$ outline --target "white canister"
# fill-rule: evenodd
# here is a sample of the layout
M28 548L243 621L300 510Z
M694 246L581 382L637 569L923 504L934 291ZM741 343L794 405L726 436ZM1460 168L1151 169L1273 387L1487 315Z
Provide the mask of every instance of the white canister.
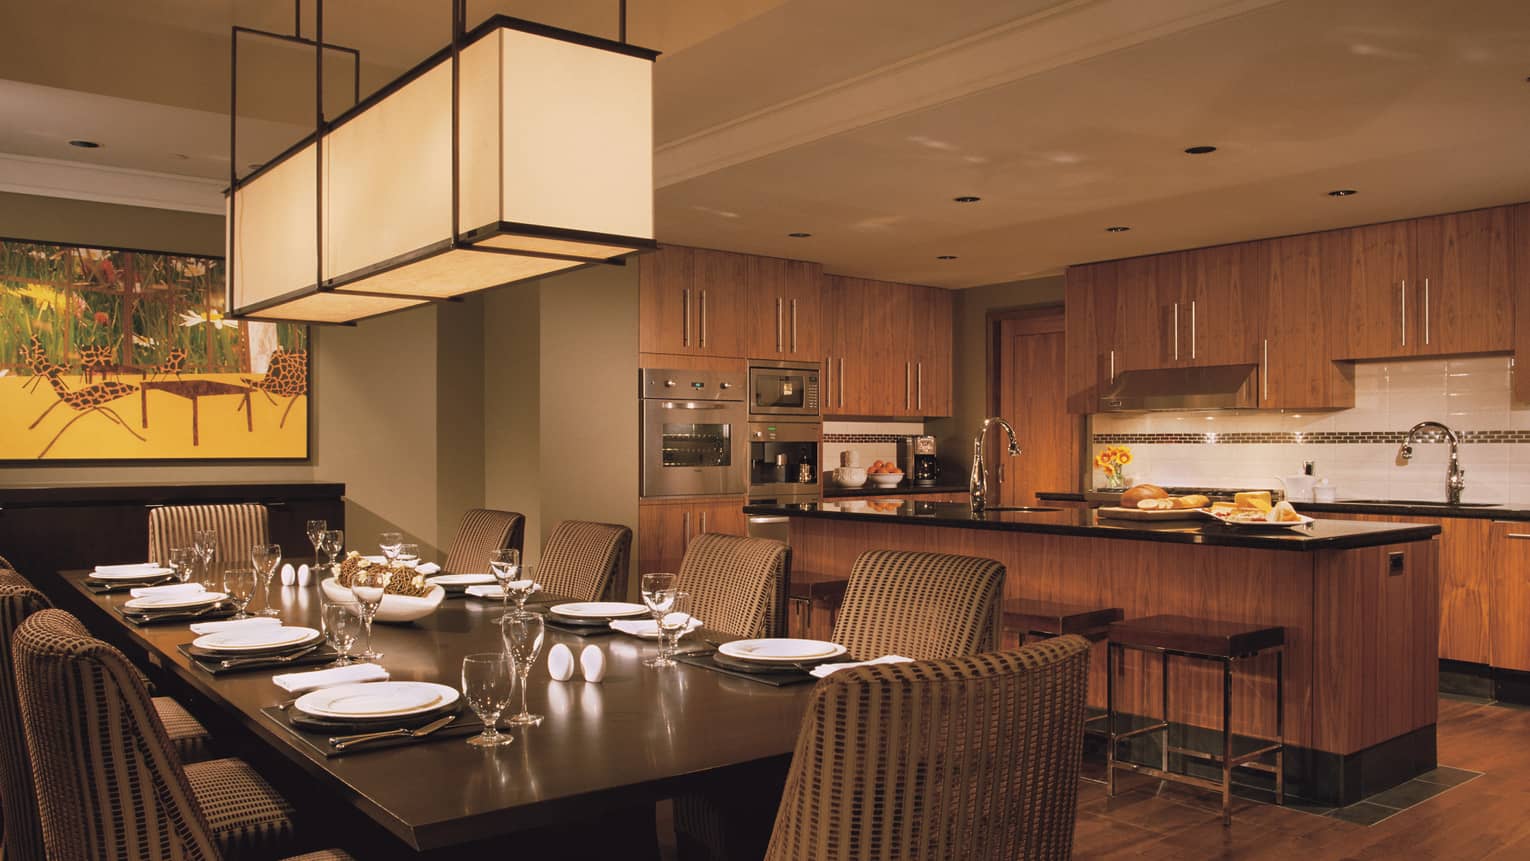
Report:
M861 468L862 462L860 451L853 449L846 449L841 452L840 458L841 466L851 468Z

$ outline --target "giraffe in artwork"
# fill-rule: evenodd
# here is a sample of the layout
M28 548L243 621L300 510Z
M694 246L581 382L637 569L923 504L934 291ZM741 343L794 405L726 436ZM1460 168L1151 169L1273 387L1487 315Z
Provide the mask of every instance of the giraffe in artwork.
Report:
M100 373L104 380L108 372L116 369L115 358L115 348L110 346L91 346L79 348L80 356L86 384L90 384L95 374Z
M188 354L186 349L177 347L169 350L166 359L153 367L153 376L167 376L172 375L181 380Z
M284 427L289 414L298 397L307 394L307 351L288 351L279 347L271 354L267 374L259 379L241 378L251 389L261 391L274 406L276 402L273 396L291 398L282 416L278 427Z
M45 349L42 345L39 336L35 333L30 336L29 345L23 345L19 350L21 361L28 367L32 374L32 378L23 387L24 392L35 390L44 378L52 364L49 360Z
M38 456L42 459L68 428L85 416L94 413L99 413L120 426L142 442L147 440L131 428L116 411L105 404L123 398L137 391L138 386L117 381L108 380L77 390L71 390L61 377L64 370L62 366L49 364L45 376L60 400L50 405L27 429L36 428L59 404L66 404L77 414L63 425Z

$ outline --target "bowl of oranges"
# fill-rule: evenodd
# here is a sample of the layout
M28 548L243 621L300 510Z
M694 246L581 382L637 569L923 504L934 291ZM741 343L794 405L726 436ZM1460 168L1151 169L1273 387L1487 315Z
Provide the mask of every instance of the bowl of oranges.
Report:
M873 485L882 488L892 488L900 484L904 476L903 472L895 463L876 460L867 471L867 477Z

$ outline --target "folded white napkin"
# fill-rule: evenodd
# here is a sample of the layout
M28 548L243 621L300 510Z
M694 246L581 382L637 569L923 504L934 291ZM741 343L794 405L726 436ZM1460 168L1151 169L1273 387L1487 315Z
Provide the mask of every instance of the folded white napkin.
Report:
M388 680L389 672L378 664L362 663L337 668L297 673L279 674L272 677L273 683L290 693L296 694L337 685Z
M283 586L287 586L294 585L296 581L296 572L294 566L290 563L284 563L280 570L280 581Z
M178 583L158 586L132 588L129 593L131 597L136 598L173 597L183 595L191 595L204 592L205 588L201 583Z
M496 599L501 599L505 597L504 591L498 584L482 584L478 585L470 585L463 591L467 595L481 598Z
M609 624L612 629L634 636L649 639L658 639L658 628L657 623L654 619L638 620L612 620ZM682 632L683 636L703 626L703 621L693 618Z
M872 660L859 662L826 663L814 667L809 671L814 677L823 678L837 671L854 667L881 664L903 663L912 662L911 658L894 655L887 655Z
M231 629L246 628L264 626L279 626L283 624L281 619L272 617L254 617L240 620L231 620L195 623L189 626L192 632L199 635L205 635Z
M431 562L415 565L415 571L420 574L428 576L436 574L441 570L438 564Z
M156 573L163 569L158 564L149 562L141 563L106 565L97 565L94 569L94 573L108 574Z

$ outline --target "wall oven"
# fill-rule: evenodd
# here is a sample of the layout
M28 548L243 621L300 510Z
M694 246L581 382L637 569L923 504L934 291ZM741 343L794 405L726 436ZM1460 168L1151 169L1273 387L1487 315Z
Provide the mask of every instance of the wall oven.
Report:
M644 497L744 494L748 459L748 412L745 400L745 381L734 374L674 369L645 369L640 371L641 437L640 495Z
M769 418L793 416L817 419L820 414L819 383L819 364L812 363L751 360L748 374L749 414L757 418Z

